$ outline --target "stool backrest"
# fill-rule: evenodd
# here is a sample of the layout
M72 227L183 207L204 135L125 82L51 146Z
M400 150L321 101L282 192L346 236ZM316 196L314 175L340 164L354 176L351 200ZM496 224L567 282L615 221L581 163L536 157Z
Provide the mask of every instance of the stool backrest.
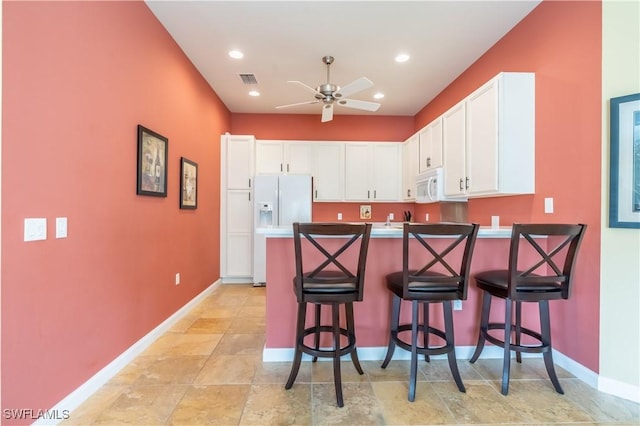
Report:
M412 287L419 283L442 284L443 294L446 287L450 289L452 284L457 284L457 294L460 299L466 299L469 280L469 273L473 251L479 228L479 224L449 223L417 224L404 223L403 232L403 297L408 298L412 293ZM422 266L418 269L413 266L415 259L419 259ZM411 240L416 240L419 244L411 244ZM433 285L433 290L437 293L438 287ZM459 249L463 249L461 255Z
M357 224L343 223L293 223L296 275L296 295L299 302L304 300L304 284L320 283L327 286L333 284L337 287L346 283L354 284L355 300L361 301L363 297L363 286L367 254L372 224L368 223ZM323 256L313 262L303 255L302 242L302 236ZM350 253L357 249L357 262L349 261ZM347 250L352 246L352 250Z
M535 290L537 286L546 291L556 291L560 293L561 298L566 299L570 297L573 278L573 274L579 248L587 226L583 224L513 224L510 246L508 286L507 291L510 300L525 299L527 294L536 300ZM523 260L525 252L531 252L534 260L528 261ZM518 289L527 291L518 295Z

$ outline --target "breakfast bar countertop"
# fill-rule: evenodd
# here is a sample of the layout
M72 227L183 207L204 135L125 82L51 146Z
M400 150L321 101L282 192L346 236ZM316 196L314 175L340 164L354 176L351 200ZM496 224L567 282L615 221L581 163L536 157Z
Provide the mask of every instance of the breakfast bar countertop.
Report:
M374 223L371 232L371 238L402 238L403 232L403 224L400 222L392 222L390 226L383 223ZM265 237L278 238L291 238L293 234L292 226L276 226L256 228L256 233L264 235ZM481 226L478 233L478 238L510 238L511 234L511 226L506 226L495 228L488 226Z

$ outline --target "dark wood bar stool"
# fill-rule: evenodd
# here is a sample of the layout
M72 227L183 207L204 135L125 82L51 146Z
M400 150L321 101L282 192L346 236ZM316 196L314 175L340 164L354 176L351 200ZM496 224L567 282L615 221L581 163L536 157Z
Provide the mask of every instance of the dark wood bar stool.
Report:
M386 368L392 358L396 345L411 352L408 400L414 402L417 377L417 356L422 353L428 362L430 355L447 354L450 369L459 390L465 393L465 388L459 374L455 353L452 307L452 300L466 300L471 259L479 227L477 224L458 224L448 223L426 224L413 224L405 223L403 231L403 270L386 275L387 287L393 294L390 332L388 350L381 368ZM444 316L444 331L429 325L429 306L434 303L442 303ZM404 299L412 302L412 319L410 324L399 324L401 303ZM445 343L439 346L430 346L429 335L436 336ZM411 342L401 339L401 332L411 331ZM423 308L422 324L419 320L420 304ZM418 342L418 334L422 334L422 343Z
M310 354L315 362L319 356L333 358L334 381L338 407L344 406L341 382L340 357L350 354L353 363L359 374L364 374L357 357L353 307L353 302L362 301L363 297L365 266L372 224L324 223L293 223L296 275L293 280L294 290L298 304L294 361L285 388L289 389L293 386L300 366L303 353ZM321 325L321 305L330 305L332 309L331 325ZM308 251L303 250L303 236L310 246L315 247L321 255L318 261L309 260ZM315 305L315 321L310 327L306 327L306 311L308 302ZM320 348L320 333L331 333L333 345L330 349ZM346 328L340 328L340 305L345 305L345 318ZM314 334L313 347L305 343L305 337ZM341 336L346 336L346 344L341 347ZM336 240L341 242L335 247Z
M580 245L586 229L586 224L513 224L508 263L508 269L482 272L475 275L478 288L483 290L481 321L477 345L470 362L475 362L480 355L486 340L504 349L503 362L502 385L501 391L504 396L508 393L511 351L516 351L516 361L521 363L521 353L542 353L546 369L556 391L560 394L564 393L555 372L552 356L549 307L549 300L568 299L571 295L574 267ZM521 326L522 302L539 304L540 332ZM505 312L504 323L489 323L492 296L505 299ZM522 333L531 337L540 344L527 345L521 344ZM533 254L531 262L523 260L525 254ZM489 330L502 330L496 335L491 335ZM514 301L515 303L515 325L512 318Z

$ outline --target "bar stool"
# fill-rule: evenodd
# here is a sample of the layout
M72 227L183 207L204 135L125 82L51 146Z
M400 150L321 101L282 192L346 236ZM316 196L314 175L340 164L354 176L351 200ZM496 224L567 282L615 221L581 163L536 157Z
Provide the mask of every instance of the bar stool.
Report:
M494 270L482 272L475 275L477 287L483 291L481 321L477 346L469 362L474 363L481 354L486 340L503 348L502 395L508 394L511 351L516 351L516 361L521 363L521 353L542 353L547 372L556 391L560 394L564 393L556 375L553 363L550 325L549 300L568 299L571 293L575 263L580 245L587 225L579 224L513 224L507 270ZM540 332L521 326L521 302L539 304ZM505 312L504 323L489 323L492 296L505 299ZM530 345L520 344L522 333L530 336L540 344ZM500 330L501 338L490 334L488 330ZM515 324L512 323L512 308L515 301ZM512 329L515 339L512 343Z
M405 223L403 230L403 263L401 271L391 273L386 277L387 287L393 294L391 321L389 343L386 356L381 367L386 368L392 358L396 345L411 352L408 400L414 402L417 377L417 356L422 353L429 362L429 355L447 354L450 369L459 390L466 392L459 373L455 353L452 307L451 300L466 300L471 259L479 227L477 224L458 224L448 223L426 224L413 224ZM444 331L429 325L429 306L434 303L442 303L444 318ZM412 319L410 324L399 324L401 303L404 299L412 302ZM430 346L429 335L434 335L445 342L440 346ZM411 330L411 342L401 339L400 333ZM422 324L419 320L419 308L421 304L423 308ZM422 344L417 343L419 331L423 336ZM424 266L416 268L417 263Z
M362 301L366 259L372 224L322 223L293 223L296 275L293 280L294 291L298 304L294 361L285 388L290 389L293 385L300 366L303 353L310 354L315 362L318 356L332 358L337 406L344 407L341 382L340 357L350 353L353 364L360 375L364 374L357 357L353 307L353 302ZM321 325L321 305L330 305L332 309L331 325ZM315 321L310 327L306 327L306 311L308 302L315 305ZM320 333L331 333L333 345L330 349L320 347ZM340 328L340 304L345 306L346 328ZM314 335L314 346L307 345L304 338L309 335ZM314 246L320 254L320 259L311 259L311 253L318 255L315 251L310 251ZM341 336L346 336L347 343L341 347ZM302 236L308 243L303 250Z

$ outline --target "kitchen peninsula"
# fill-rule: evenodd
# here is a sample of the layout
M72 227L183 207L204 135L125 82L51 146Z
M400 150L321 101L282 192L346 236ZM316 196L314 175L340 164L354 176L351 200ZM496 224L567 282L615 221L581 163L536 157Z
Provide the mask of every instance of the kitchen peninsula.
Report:
M386 288L385 275L402 267L402 223L395 223L390 226L374 225L369 245L365 278L364 300L354 305L358 352L360 359L381 360L385 353L388 337L391 294ZM284 361L292 359L295 331L296 301L292 286L292 280L295 275L293 235L292 227L273 227L269 228L258 228L256 232L263 234L267 240L266 341L263 357L264 361ZM484 270L506 267L511 231L510 227L493 228L481 226L476 243L471 266L471 274ZM472 280L469 285L468 298L463 304L462 310L454 312L456 346L474 346L477 338L480 303L480 294ZM441 307L433 307L431 317L435 326L441 326ZM403 307L402 314L406 321L411 310ZM330 314L330 309L323 309L323 320L325 315Z

